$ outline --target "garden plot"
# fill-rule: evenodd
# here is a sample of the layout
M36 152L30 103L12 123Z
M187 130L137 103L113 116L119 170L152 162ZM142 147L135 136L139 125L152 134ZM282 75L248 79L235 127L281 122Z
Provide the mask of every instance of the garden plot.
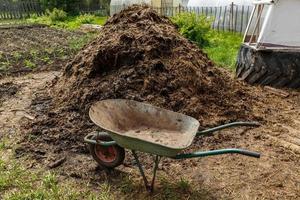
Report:
M0 26L0 76L11 74L19 75L20 74L33 71L50 70L60 70L67 60L77 52L80 47L81 49L82 42L86 42L88 38L82 33L56 29L40 25L20 25L16 26L10 25L5 26Z
M61 73L50 71L18 77L1 78L0 84L11 82L24 86L10 98L5 100L0 109L1 115L1 138L9 138L8 147L14 150L17 161L27 159L22 164L31 170L50 170L58 174L62 186L67 180L75 180L77 184L87 183L83 189L92 190L98 195L106 194L99 185L110 185L110 195L105 199L142 199L154 199L145 192L132 158L128 155L125 164L108 174L99 168L88 153L82 139L87 133L98 128L89 119L87 113L89 106L96 101L109 98L122 98L142 101L190 115L198 119L202 128L237 120L258 120L263 126L253 129L238 128L220 132L213 136L197 138L189 150L206 150L230 147L244 148L262 153L261 160L237 156L223 156L191 160L175 161L168 159L162 160L163 166L159 166L157 190L152 194L157 199L299 199L300 177L299 125L300 111L300 91L287 90L288 96L283 97L272 93L264 88L248 86L232 78L229 72L215 67L206 55L192 43L178 34L175 27L168 19L159 17L156 13L147 8L133 7L111 18L104 27L100 36L84 48L66 65ZM141 155L142 161L147 169L151 169L151 156ZM21 189L16 186L6 189L6 194Z

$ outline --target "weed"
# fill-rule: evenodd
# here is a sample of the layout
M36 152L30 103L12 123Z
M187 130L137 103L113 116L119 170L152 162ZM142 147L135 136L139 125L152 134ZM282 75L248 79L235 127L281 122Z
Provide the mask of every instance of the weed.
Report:
M81 24L90 24L94 22L95 16L90 14L83 14L85 15L81 15L77 17L76 16L76 21Z
M69 46L72 51L77 51L79 50L86 44L94 38L96 37L96 34L90 33L88 34L87 34L79 38L73 38L69 40Z
M110 185L106 184L108 183L104 183L100 185L100 191L101 191L99 196L98 197L99 200L112 200L115 198L112 195L112 194L111 190Z
M13 52L13 55L14 59L18 60L22 58L22 54L21 53L16 51L17 52Z
M47 64L50 64L51 62L49 56L47 54L43 55L40 59L42 59L40 60Z
M177 183L177 187L181 190L185 192L188 192L190 188L191 188L190 183L189 181L183 178L181 178Z
M179 32L184 36L190 40L195 42L201 47L202 47L208 44L207 34L208 34L210 30L210 26L211 22L208 20L206 16L197 15L196 13L186 12L177 15L172 18L172 20L179 28Z
M67 18L67 13L65 11L55 8L51 11L47 9L46 12L46 14L50 19L52 22L61 21L65 21Z
M134 187L133 182L129 176L124 176L123 178L122 176L122 181L120 185L121 192L125 194L129 194L133 192L135 188L135 185Z
M0 62L0 71L4 71L8 70L11 66L11 63L8 61L3 61L5 62Z
M24 62L25 66L32 69L36 67L36 64L31 61L27 59L25 59Z
M2 138L0 142L0 150L3 150L7 148L7 139L6 138Z

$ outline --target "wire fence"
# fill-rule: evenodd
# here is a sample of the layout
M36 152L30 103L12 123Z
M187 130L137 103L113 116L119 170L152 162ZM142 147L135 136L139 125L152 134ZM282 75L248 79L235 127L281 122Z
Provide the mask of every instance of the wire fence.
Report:
M235 32L244 33L248 23L252 10L252 6L238 6L233 4L229 6L215 7L211 7L183 8L183 12L193 12L199 15L203 15L212 20L212 24L211 26L213 29L225 31L230 31Z
M32 14L42 15L43 14L43 10L39 2L31 0L25 1L14 1L4 0L0 0L0 19L15 19L29 17L31 13Z

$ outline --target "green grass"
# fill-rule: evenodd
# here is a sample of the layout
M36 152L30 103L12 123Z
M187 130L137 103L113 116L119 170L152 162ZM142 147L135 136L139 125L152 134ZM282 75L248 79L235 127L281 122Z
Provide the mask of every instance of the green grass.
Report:
M107 18L108 17L103 17L87 14L83 14L85 15L73 16L69 16L67 17L63 20L55 20L51 19L48 15L38 16L34 15L27 19L26 22L30 24L44 24L52 27L66 29L71 30L75 30L79 28L83 24L93 24L102 25L106 22Z
M70 50L76 52L81 49L84 45L93 40L97 35L97 34L92 33L88 33L82 36L77 38L73 38L68 41Z
M215 64L219 66L228 68L232 70L235 68L235 64L238 51L242 41L242 37L240 34L229 32L219 32L210 28L211 21L204 16L200 16L193 13L181 13L171 18L173 22L177 25L181 34L188 39L194 42L207 53L210 59L215 62Z
M0 25L9 25L11 24L16 25L20 25L27 24L26 19L1 19L0 21Z
M65 181L60 181L55 173L51 172L34 171L28 170L24 168L17 162L13 159L9 161L4 161L0 159L0 199L7 200L31 200L35 199L40 200L49 200L66 199L70 200L81 199L92 199L109 200L113 199L110 186L106 183L101 184L101 185L98 189L99 193L95 193L82 183L78 184L77 182Z
M213 30L207 35L207 36L209 43L208 45L204 47L204 51L208 54L209 58L215 62L219 66L228 68L234 71L237 54L242 41L242 37L241 35L237 33L227 32L220 32Z

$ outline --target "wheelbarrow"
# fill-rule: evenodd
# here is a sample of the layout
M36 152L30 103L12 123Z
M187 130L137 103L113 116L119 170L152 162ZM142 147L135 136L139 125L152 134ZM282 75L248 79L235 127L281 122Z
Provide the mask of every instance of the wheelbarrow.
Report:
M235 122L208 129L202 131L198 131L199 126L199 122L195 119L189 116L157 107L152 105L131 100L117 99L111 99L97 102L90 107L89 114L91 120L97 125L106 131L104 132L93 132L87 135L83 140L89 144L90 152L94 159L103 167L108 169L112 169L122 164L125 157L125 148L129 149L132 153L144 182L146 188L149 192L153 191L157 168L162 157L168 157L174 159L182 159L193 158L225 154L240 154L252 157L259 158L261 154L254 152L235 148L206 151L202 151L189 153L180 153L191 145L195 137L200 135L211 134L216 131L230 127L241 126L259 126L258 122ZM148 182L136 151L148 153L153 155L154 159L154 166L151 184Z

